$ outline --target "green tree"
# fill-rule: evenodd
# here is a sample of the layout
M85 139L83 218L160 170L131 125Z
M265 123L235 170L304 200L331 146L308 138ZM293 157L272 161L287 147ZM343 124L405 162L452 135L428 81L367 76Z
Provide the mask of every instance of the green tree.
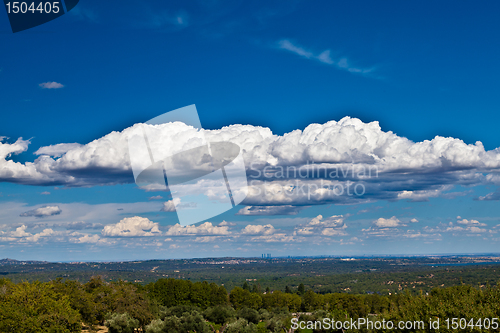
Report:
M299 287L298 285L298 293L299 295L303 295L305 292L305 287L303 283L300 283Z
M79 312L81 316L84 323L92 326L98 324L98 309L99 305L94 302L92 295L85 290L84 285L77 281L71 280L67 280L63 282L61 278L59 278L52 282L55 291L68 296L71 306L71 307Z
M295 311L299 310L302 301L300 297L296 294L284 293L280 291L275 291L272 293L262 295L263 307L269 310L277 308L285 308L291 311Z
M16 285L4 283L0 295L0 332L31 333L43 333L48 332L68 333L81 331L81 318L78 312L71 307L68 297L55 291L53 286L48 283L42 283L37 281L33 283L24 282Z
M235 287L231 292L229 297L231 303L235 309L239 309L245 307L256 309L260 308L262 304L262 299L260 295L243 289L239 287Z
M259 323L260 317L259 313L257 310L245 307L240 309L237 313L237 317L239 318L243 318L249 322L249 323L253 323L255 324Z
M328 294L323 297L323 303L325 308L331 311L335 310L341 310L341 312L347 313L350 317L355 318L363 317L368 314L369 308L363 301L362 296L358 295L354 295L342 293L335 294ZM319 308L316 297L315 299L308 304L312 307Z
M147 288L152 296L160 302L160 304L165 306L170 307L183 304L190 304L191 288L192 282L186 280L164 279L160 279L153 283L149 284Z
M231 307L226 305L219 305L214 307L206 309L203 314L205 318L209 321L217 324L221 324L221 325L230 321L230 319L235 318L236 315L236 311Z
M186 313L180 318L181 322L181 332L186 332L207 333L211 333L212 331L210 326L204 319L201 314L196 311L190 313ZM170 333L170 331L167 332Z

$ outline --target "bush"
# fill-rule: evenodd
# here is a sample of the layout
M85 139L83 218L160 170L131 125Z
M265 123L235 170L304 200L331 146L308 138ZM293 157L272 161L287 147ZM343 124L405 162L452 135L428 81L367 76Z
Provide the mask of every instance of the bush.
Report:
M211 326L207 323L205 321L201 314L195 311L190 313L186 313L180 318L181 322L181 332L183 333L187 332L206 333L211 333L212 331ZM170 333L170 331L167 332Z
M259 312L256 311L256 310L248 308L245 307L245 308L240 309L237 313L238 318L243 318L247 320L248 322L256 324L259 323L260 317Z
M175 316L171 316L164 319L163 324L164 322L163 327L162 333L182 333L181 328L181 320L177 317Z
M145 333L184 333L188 332L205 333L209 333L213 332L210 325L204 320L200 313L196 311L189 312L184 312L182 316L178 317L174 315L168 316L163 320L159 319L157 320L153 320L150 324L146 326Z
M265 309L260 309L259 312L260 320L264 320L264 321L269 319L273 316Z
M189 305L178 305L180 306L176 306L168 308L163 308L160 312L160 318L164 318L172 316L181 317L186 313L197 312L199 312L199 308L195 306Z
M105 326L109 328L109 333L133 333L135 328L139 328L139 321L133 318L127 313L109 313L106 317Z
M283 327L286 325L283 325L283 324L285 317L277 316L273 317L266 321L266 327L268 331L274 333L283 332Z
M257 328L254 324L250 323L249 325L248 322L244 319L242 318L232 323L228 324L227 328L224 331L224 333L258 333Z
M153 320L150 324L146 326L145 331L145 333L160 333L164 332L164 322L160 319L155 319L157 320Z
M216 324L223 324L230 321L233 318L235 318L236 314L235 310L231 307L227 306L221 306L216 306L212 308L208 308L208 309L204 311L203 315L207 320Z

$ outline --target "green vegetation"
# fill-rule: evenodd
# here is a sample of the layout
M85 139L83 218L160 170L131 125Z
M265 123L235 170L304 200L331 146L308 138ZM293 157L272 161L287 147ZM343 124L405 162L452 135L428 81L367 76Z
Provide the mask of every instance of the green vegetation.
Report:
M87 326L106 325L111 333L132 333L138 331L148 333L183 333L188 332L207 333L218 332L250 333L291 332L292 317L304 321L321 321L327 318L334 320L357 320L363 318L380 321L421 321L428 323L429 319L441 318L441 332L457 332L445 325L445 318L490 319L500 317L500 287L460 285L446 288L435 288L428 294L421 291L414 293L409 291L390 295L335 293L317 293L300 284L296 292L261 292L245 281L241 287L234 287L229 294L225 288L214 283L198 282L176 279L163 279L144 285L122 282L106 282L100 277L93 277L86 283L59 279L49 282L23 282L15 284L6 279L0 279L0 332L59 333L81 332L83 322ZM357 328L348 332L434 332L427 326L421 329L397 329L392 330ZM463 332L492 332L492 328L466 327ZM299 329L294 332L328 332L333 330L317 329Z
M404 290L429 292L434 288L458 285L462 283L474 285L496 284L500 277L500 268L497 257L458 257L376 258L358 258L351 260L336 258L286 258L269 260L252 258L236 258L165 260L157 260L130 262L92 263L35 263L3 264L0 259L0 274L14 282L37 281L47 282L61 278L86 283L94 276L101 276L105 282L120 281L132 282L144 285L165 278L185 279L194 282L205 282L221 285L230 290L237 286L252 292L270 290L279 290L285 292L302 294L307 288L319 293L349 293L362 294L371 292L385 295L404 292ZM299 290L301 283L305 289Z
M430 318L440 318L440 332L457 332L446 327L445 318L466 318L468 326L462 332L490 332L495 330L469 324L471 319L500 318L500 266L496 265L494 257L438 257L432 258L362 258L345 260L337 258L315 258L263 260L230 258L107 263L17 263L11 260L0 260L0 274L6 278L0 279L0 332L53 333L81 332L82 324L93 329L100 325L106 325L111 333L142 332L146 333L225 332L261 333L274 332L290 332L293 317L304 321L320 321L325 319L348 320L368 317L370 321L422 321L428 324ZM386 332L434 332L427 327L423 329L391 330ZM381 329L359 328L348 332L385 332ZM317 328L294 332L336 332ZM473 265L457 266L464 263Z
M36 282L32 283L26 283L12 284L8 280L0 279L0 332L32 333L35 332L80 332L81 328L80 314L76 309L72 307L68 295L56 292L53 284Z

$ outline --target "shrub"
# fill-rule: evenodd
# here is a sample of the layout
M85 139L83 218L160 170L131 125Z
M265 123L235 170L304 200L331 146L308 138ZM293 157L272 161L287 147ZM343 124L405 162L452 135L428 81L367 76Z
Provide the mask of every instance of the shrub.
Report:
M200 313L196 311L189 312L184 312L182 316L178 317L174 315L168 316L163 320L159 319L157 320L153 320L150 324L146 326L145 333L184 333L188 332L205 333L209 333L213 332L210 325L204 320Z
M205 321L201 314L195 311L190 313L186 313L180 318L181 322L181 332L183 333L187 332L206 333L211 333L212 331L211 326L207 323ZM170 333L170 331L167 332Z
M232 307L220 305L221 306L216 306L205 310L203 314L206 319L211 322L218 324L223 324L230 321L233 318L235 318L236 314L235 310Z
M250 323L249 325L248 322L244 319L242 318L235 321L232 323L228 324L227 328L224 331L224 333L258 333L257 328L254 324Z
M240 318L243 318L247 320L248 322L256 324L259 322L260 318L259 312L256 311L256 310L248 308L247 309L246 307L241 309L237 312L237 316Z
M165 326L164 322L160 319L155 319L157 320L153 320L150 324L146 326L145 331L145 333L160 333L164 332L164 326Z
M196 312L198 313L199 312L199 308L195 306L191 305L179 305L173 307L167 308L163 308L160 312L160 318L165 318L171 316L181 317L186 313Z
M107 326L109 330L109 333L133 333L135 328L139 328L139 321L133 318L127 313L109 313L106 317L105 326Z

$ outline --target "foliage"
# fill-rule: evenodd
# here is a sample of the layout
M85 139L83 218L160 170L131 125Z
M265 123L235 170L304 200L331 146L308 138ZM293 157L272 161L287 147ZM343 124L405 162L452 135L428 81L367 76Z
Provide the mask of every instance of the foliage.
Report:
M200 313L196 311L182 313L180 317L174 315L168 316L163 320L160 319L152 321L150 325L146 326L146 333L183 333L188 332L207 333L211 333L212 329L210 325L204 319Z
M207 320L216 324L223 324L230 321L234 318L236 317L236 312L233 308L228 305L219 305L214 307L206 309L203 314Z
M85 283L96 275L102 275L107 282L122 280L133 281L145 285L167 277L188 281L192 284L203 281L209 284L216 283L217 288L222 285L228 290L244 285L245 280L251 291L259 294L263 291L285 291L287 285L292 293L297 293L301 296L309 289L321 294L349 292L355 294L380 293L384 295L404 292L408 290L418 296L419 291L430 292L433 288L454 286L463 283L476 286L478 283L495 285L498 279L500 267L494 257L453 256L423 257L401 258L396 257L374 258L356 258L352 261L341 258L278 258L271 260L263 260L251 258L238 258L163 260L157 260L126 262L58 263L34 262L0 265L0 276L8 277L12 282L35 281L53 281L60 277ZM202 295L202 300L190 300L203 309L214 305L201 305L205 293L194 293L193 296ZM138 286L138 290L142 293L144 286Z
M68 296L56 292L51 284L38 282L13 284L3 281L0 291L0 302L1 306L0 317L0 332L30 333L55 332L60 333L81 332L81 318L78 312L71 308Z
M280 291L275 291L271 293L267 293L262 296L263 306L266 309L285 308L290 311L299 311L301 307L302 300L300 296L296 294L283 293Z
M109 313L106 317L105 326L107 326L109 330L109 333L133 333L135 329L139 327L139 321L133 318L127 313Z
M238 287L233 288L228 296L224 288L211 283L193 282L184 280L162 279L145 287L121 281L107 282L99 277L94 277L84 284L77 281L58 279L49 283L35 282L31 283L25 282L15 284L6 279L0 279L0 332L43 333L69 333L81 331L81 323L93 324L104 322L111 333L131 333L138 328L147 333L184 333L188 332L205 333L219 332L268 333L282 333L290 330L292 318L297 317L301 320L314 321L328 318L341 321L362 318L370 318L377 321L422 321L427 324L430 318L440 320L440 332L455 332L445 325L445 318L465 318L468 324L470 319L498 318L500 314L500 287L461 285L444 288L434 288L428 293L407 291L392 295L337 293L318 293L304 286L304 290L288 293L278 290L261 293ZM319 333L326 331L318 329L295 331ZM376 332L363 328L349 332ZM387 332L410 332L396 328ZM431 332L427 328L411 332ZM473 331L469 328L462 331Z
M252 293L248 290L239 287L235 287L231 292L229 298L231 303L235 309L240 309L244 307L255 309L259 309L262 304L262 297L258 294Z
M241 318L227 325L227 327L224 331L224 333L258 333L256 325L252 324L253 323L248 323L248 321L243 318Z
M150 294L152 298L156 300L162 305L169 307L177 305L193 305L203 309L212 306L227 304L227 292L224 287L220 287L214 283L198 282L193 283L187 280L165 279L160 279L155 282L148 284L145 288Z
M238 318L242 318L246 320L250 323L258 324L260 319L260 316L258 311L254 309L244 307L240 309L237 313Z
M99 276L91 278L86 284L82 284L76 281L58 279L52 282L55 290L68 296L72 307L79 312L82 318L83 322L91 326L104 323L105 315L111 312L123 313L127 313L133 318L139 320L139 326L143 327L154 319L157 308L155 301L148 298L144 292L140 292L137 286L121 281L108 283Z

